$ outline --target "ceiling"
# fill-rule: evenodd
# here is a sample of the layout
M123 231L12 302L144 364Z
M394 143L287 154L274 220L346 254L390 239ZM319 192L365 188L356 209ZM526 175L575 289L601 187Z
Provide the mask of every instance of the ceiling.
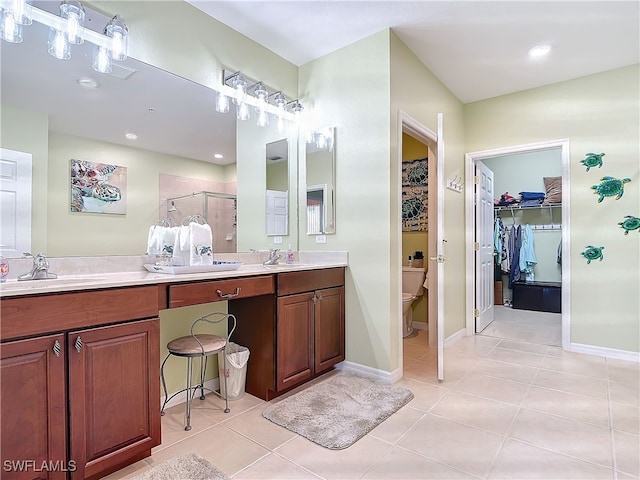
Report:
M476 101L584 76L638 63L640 58L640 1L369 1L345 0L335 1L289 0L285 1L187 0L190 4L269 49L298 66L387 28L391 28L425 65L441 81L464 103ZM556 45L550 56L535 60L527 58L527 49L542 42Z

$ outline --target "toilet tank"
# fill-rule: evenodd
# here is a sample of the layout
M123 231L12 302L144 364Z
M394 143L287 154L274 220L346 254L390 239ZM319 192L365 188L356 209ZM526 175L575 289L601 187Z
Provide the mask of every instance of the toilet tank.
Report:
M423 295L423 285L425 277L425 268L406 267L402 266L402 292L411 294L415 296Z

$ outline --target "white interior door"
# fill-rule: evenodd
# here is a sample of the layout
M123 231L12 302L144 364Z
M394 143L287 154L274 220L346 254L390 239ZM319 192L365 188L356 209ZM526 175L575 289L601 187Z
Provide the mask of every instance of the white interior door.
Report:
M266 235L286 235L288 231L288 194L286 191L266 190Z
M475 269L476 281L475 304L475 332L479 333L493 321L494 317L494 213L493 205L494 191L493 172L481 162L477 160L475 172L476 177L475 202L476 235L475 244Z
M31 199L32 167L32 154L1 148L0 153L0 255L8 257L21 257L23 253L31 251Z
M439 112L438 117L437 142L437 164L436 168L437 188L437 254L436 258L437 266L437 283L436 287L437 293L437 367L439 380L444 380L444 348L445 332L444 309L444 274L445 248L446 240L444 237L444 191L445 187L444 178L444 161L445 155L443 133L443 114Z

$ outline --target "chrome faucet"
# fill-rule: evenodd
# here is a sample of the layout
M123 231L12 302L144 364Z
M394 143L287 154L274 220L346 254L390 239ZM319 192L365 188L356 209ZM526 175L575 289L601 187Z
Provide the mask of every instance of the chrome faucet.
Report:
M278 261L282 256L279 252L281 250L277 249L270 249L269 251L269 255L266 261L263 262L263 265L276 265Z
M57 275L49 272L49 263L44 253L40 253L34 257L31 253L23 253L25 258L29 257L33 257L33 263L32 270L29 272L18 276L17 280L20 281L32 280L49 279L53 279L57 278Z

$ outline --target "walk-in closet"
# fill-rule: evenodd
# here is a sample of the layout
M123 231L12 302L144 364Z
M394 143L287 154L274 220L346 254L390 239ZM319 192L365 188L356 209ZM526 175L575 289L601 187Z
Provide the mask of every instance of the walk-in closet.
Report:
M562 337L561 317L562 279L562 169L561 150L557 148L485 159L481 162L494 173L494 321L483 330L481 334L540 344L560 346Z

